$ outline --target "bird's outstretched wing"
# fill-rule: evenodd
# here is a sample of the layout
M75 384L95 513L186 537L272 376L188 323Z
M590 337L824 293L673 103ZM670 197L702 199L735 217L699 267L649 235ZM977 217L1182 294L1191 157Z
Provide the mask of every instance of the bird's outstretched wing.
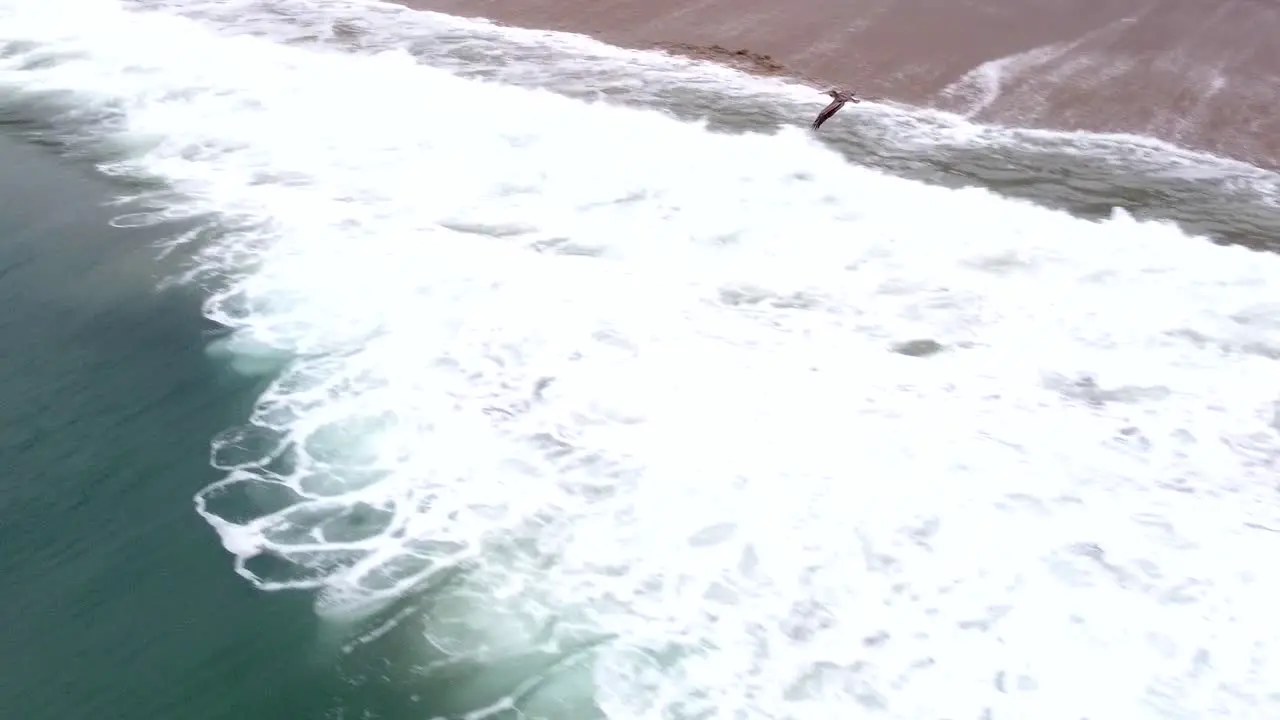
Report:
M835 99L822 110L816 117L812 124L812 129L817 130L827 120L843 107L846 102L844 99Z

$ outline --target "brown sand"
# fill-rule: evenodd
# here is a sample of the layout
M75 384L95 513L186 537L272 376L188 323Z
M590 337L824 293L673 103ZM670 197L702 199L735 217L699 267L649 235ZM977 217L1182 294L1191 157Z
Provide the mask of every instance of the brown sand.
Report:
M976 120L1050 129L1135 132L1271 167L1280 167L1280 0L588 0L400 0L409 6L518 26L585 33L622 47L663 49L724 63L756 73L796 76L818 84L854 87L862 94L971 114ZM997 87L982 79L982 64L1007 58Z

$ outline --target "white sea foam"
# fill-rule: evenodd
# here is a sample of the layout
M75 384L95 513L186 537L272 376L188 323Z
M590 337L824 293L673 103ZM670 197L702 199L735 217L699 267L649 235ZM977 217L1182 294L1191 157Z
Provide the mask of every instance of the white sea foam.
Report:
M850 165L803 133L718 135L661 114L458 77L417 63L402 51L347 53L219 33L183 18L126 12L109 0L0 0L0 90L31 96L47 92L128 153L106 171L162 180L184 196L168 215L215 212L240 229L203 250L202 263L229 278L207 311L234 330L212 350L250 373L280 371L247 424L216 438L212 459L229 474L196 499L244 573L263 588L315 587L321 613L350 616L421 588L449 567L465 570L435 606L462 609L425 620L432 643L453 652L541 643L547 626L610 638L593 656L591 695L609 718L849 718L874 710L893 718L1273 718L1280 710L1274 679L1280 672L1280 502L1280 257L1216 245L1122 214L1094 223L975 190L937 189ZM943 349L924 358L891 351L903 342L929 338ZM306 571L249 572L267 554Z
M723 100L715 110L741 112L754 102L784 109L806 123L825 102L812 88L776 78L763 78L682 57L618 48L583 35L497 26L481 18L465 19L436 13L415 11L395 3L364 0L138 0L150 6L287 43L323 43L372 51L407 49L428 64L513 85L615 97L652 106L667 103L673 97L710 89ZM900 106L894 103L866 102L859 106L858 132L864 135L889 135L895 144L926 151L972 148L1017 149L1024 152L1068 152L1103 160L1121 172L1156 173L1190 167L1210 169L1230 179L1230 184L1265 202L1280 198L1280 176L1248 164L1193 151L1154 138L1126 133L1070 133L971 122L957 113ZM1037 67L1074 47L1103 38L1124 25L1123 21L1096 30L1064 45L1048 46L1017 57L985 80L1006 82L1003 72ZM1105 75L1124 67L1119 60L1095 72ZM968 95L973 88L952 87L953 94ZM839 135L839 126L831 126L825 136ZM643 80L634 70L646 68ZM973 77L959 83L972 86Z

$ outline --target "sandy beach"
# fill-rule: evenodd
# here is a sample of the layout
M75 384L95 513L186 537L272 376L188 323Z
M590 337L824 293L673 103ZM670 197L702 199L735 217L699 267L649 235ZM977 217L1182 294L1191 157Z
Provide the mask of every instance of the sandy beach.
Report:
M554 0L402 0L411 7L491 20L508 25L584 33L624 47L655 48L713 60L761 74L794 76L819 85L838 85L905 103L955 111L981 121L1051 129L1141 133L1269 167L1280 166L1280 85L1273 80L1280 69L1280 5L1273 0L1111 0L1105 3L1082 0L809 0L797 3L768 0L604 0L586 4Z

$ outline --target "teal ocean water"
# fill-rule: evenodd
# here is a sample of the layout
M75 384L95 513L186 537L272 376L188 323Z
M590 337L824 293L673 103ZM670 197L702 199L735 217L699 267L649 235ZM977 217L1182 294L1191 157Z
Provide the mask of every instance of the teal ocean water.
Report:
M0 446L5 472L0 491L0 574L5 583L3 673L0 682L0 715L17 718L163 717L204 718L324 717L311 668L305 664L315 628L305 600L280 596L265 599L228 572L217 540L191 513L190 494L217 477L207 462L209 437L244 413L257 393L253 383L213 368L203 349L207 340L198 294L186 289L156 290L164 270L153 247L169 230L115 229L107 224L116 212L105 204L127 189L98 175L91 166L8 134L0 135L0 294L3 304ZM266 682L245 682L249 674Z
M521 31L367 2L0 0L0 718L410 720L823 718L1268 719L1280 714L1280 569L1280 290L1280 180L1274 173L1138 138L981 127L952 116L868 103L809 134L804 125L822 103L803 88L558 34Z

